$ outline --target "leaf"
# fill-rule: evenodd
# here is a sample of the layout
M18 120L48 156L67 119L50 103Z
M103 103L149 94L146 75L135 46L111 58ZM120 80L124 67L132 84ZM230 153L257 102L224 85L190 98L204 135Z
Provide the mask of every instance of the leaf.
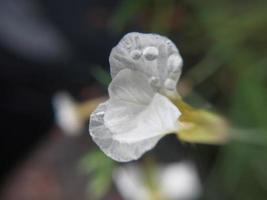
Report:
M112 172L114 168L114 162L103 154L101 151L96 151L96 150L86 154L81 160L80 163L80 168L81 172L86 174L90 177L89 179L88 188L88 195L90 195L90 199L99 199L103 197L107 192L109 189L111 184Z

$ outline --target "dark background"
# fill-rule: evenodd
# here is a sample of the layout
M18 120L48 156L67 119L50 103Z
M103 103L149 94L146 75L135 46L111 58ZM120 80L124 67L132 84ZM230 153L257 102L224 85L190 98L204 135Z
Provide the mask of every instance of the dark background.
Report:
M81 98L81 89L90 86L95 83L90 71L96 64L108 70L108 58L110 50L118 40L119 36L111 33L107 28L107 21L118 1L26 1L28 0L19 1L13 0L9 1L1 0L0 3L1 10L5 8L8 12L3 12L1 17L0 46L0 89L1 93L0 104L1 122L0 157L1 163L0 167L1 177L12 167L17 160L21 160L25 155L49 130L53 124L53 112L51 102L51 98L54 93L61 90L66 90L70 92L78 98ZM4 20L8 21L9 17L14 24L10 25L3 22ZM45 29L49 26L52 30ZM51 30L54 34L50 34ZM21 44L26 46L18 46ZM19 30L22 27L23 31ZM15 31L11 33L8 31Z

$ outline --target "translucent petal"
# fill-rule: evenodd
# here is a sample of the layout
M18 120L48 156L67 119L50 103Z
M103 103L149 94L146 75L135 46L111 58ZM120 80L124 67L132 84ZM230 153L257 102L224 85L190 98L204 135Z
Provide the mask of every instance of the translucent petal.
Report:
M153 91L145 77L140 73L136 71L135 72L128 69L124 69L114 78L110 84L109 89L109 93L110 99L108 104L108 108L104 118L106 124L112 132L121 133L127 132L136 126L136 122L135 119L138 114L150 103L154 95Z
M156 87L153 87L154 90L159 91L163 89L170 90L175 90L177 87L166 87L164 83L168 79L173 80L175 86L176 85L181 73L182 64L183 62L178 50L174 44L166 37L155 34L145 34L135 32L129 33L123 37L121 41L112 50L109 58L111 69L111 75L113 79L121 70L126 68L138 71L145 75L149 79L153 78L158 80Z
M124 162L137 159L145 152L153 148L161 137L168 133L174 132L177 128L177 121L180 114L179 110L173 105L168 98L157 93L150 93L151 91L147 85L148 83L146 79L142 78L142 74L128 70L123 70L113 80L109 88L110 100L103 104L99 105L95 112L91 115L89 131L93 139L106 154L115 160Z

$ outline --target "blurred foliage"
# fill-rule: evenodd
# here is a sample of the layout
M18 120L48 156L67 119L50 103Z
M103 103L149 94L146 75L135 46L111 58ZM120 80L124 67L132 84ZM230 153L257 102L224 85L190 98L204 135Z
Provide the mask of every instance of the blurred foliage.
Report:
M205 26L207 33L213 42L210 48L213 53L219 58L217 62L222 62L223 68L228 68L231 74L224 75L232 81L230 95L221 96L230 103L226 114L234 125L250 130L253 129L264 130L262 131L251 131L251 141L255 138L260 137L259 133L267 135L266 127L267 123L267 112L266 105L267 101L266 76L267 72L266 47L264 50L263 43L267 44L267 38L265 34L267 30L266 7L263 2L257 4L256 1L244 3L240 1L223 1L219 2L209 2L209 4L202 4L192 5L197 9L199 18ZM265 145L234 142L224 147L220 158L213 173L207 188L207 192L204 199L265 199L267 194L266 173L261 169L267 169L267 160L266 156L267 150L267 140L265 139Z
M95 79L97 81L104 86L107 87L111 81L111 78L109 74L100 66L94 66L93 68L92 66L90 73Z
M104 154L100 151L96 150L97 151L91 151L84 156L80 163L80 171L88 175L90 181L88 185L88 193L90 197L90 199L101 199L108 191L110 189L112 177L112 173L114 166L114 161L109 158Z
M203 98L213 104L216 109L227 117L233 126L240 130L240 136L248 136L245 141L233 141L221 148L220 153L212 171L205 181L206 189L202 199L233 199L238 200L255 199L259 200L266 199L267 193L267 139L267 61L266 57L267 53L267 2L258 0L252 1L229 0L215 1L208 0L204 2L188 0L177 1L171 0L162 1L158 0L123 0L111 20L111 29L120 34L131 31L154 32L166 35L176 43L180 50L185 62L184 73L180 84L187 84L190 92L186 99L199 105L203 104ZM260 143L254 142L260 140ZM201 99L198 94L202 95Z

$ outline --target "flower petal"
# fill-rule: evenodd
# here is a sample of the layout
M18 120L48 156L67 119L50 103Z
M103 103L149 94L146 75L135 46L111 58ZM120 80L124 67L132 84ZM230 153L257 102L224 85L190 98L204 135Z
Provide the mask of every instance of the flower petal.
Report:
M145 34L134 32L128 34L124 36L117 46L112 49L109 60L111 68L111 75L113 79L121 70L127 68L133 70L139 71L146 76L148 80L153 80L151 83L156 91L165 90L175 90L177 82L180 76L183 62L178 50L174 44L166 37L155 34Z
M177 128L177 121L180 114L179 110L173 105L168 98L157 93L155 94L149 89L147 80L138 72L134 72L126 69L120 72L112 82L109 88L110 100L103 104L99 105L95 112L91 115L89 131L93 139L106 154L115 160L123 162L138 159L145 152L153 148L161 137L168 133L174 132Z
M108 108L104 118L105 124L112 132L121 133L127 132L135 127L136 123L135 119L138 114L145 109L146 106L150 104L154 95L154 93L147 80L142 74L136 71L132 71L128 69L124 69L114 78L110 84L109 89L109 93L110 99L108 104Z
M129 165L125 165L122 167L117 167L113 172L113 176L112 176L116 187L120 194L121 196L122 194L123 199L132 200L141 200L150 199L150 188L147 187L142 169L140 169L140 166L133 164L127 164Z
M200 195L201 191L201 185L197 171L193 163L182 161L183 162L178 162L170 164L166 166L162 166L158 171L158 180L160 193L165 195L164 196L168 199L172 200L183 199L198 199Z
M116 168L113 172L113 178L115 185L120 193L125 199L136 200L151 199L151 195L157 190L157 196L165 199L172 200L198 199L202 191L201 183L200 182L198 173L193 163L186 161L182 161L169 164L164 164L154 165L150 163L149 170L152 170L154 175L152 180L153 182L153 186L146 184L149 175L146 173L148 166L144 168L140 167L143 165L129 164L122 166Z
M58 126L62 129L64 133L70 136L78 136L81 131L83 127L83 125L82 121L79 116L76 106L75 102L69 94L64 92L60 92L54 96L52 101L55 113L55 119Z

